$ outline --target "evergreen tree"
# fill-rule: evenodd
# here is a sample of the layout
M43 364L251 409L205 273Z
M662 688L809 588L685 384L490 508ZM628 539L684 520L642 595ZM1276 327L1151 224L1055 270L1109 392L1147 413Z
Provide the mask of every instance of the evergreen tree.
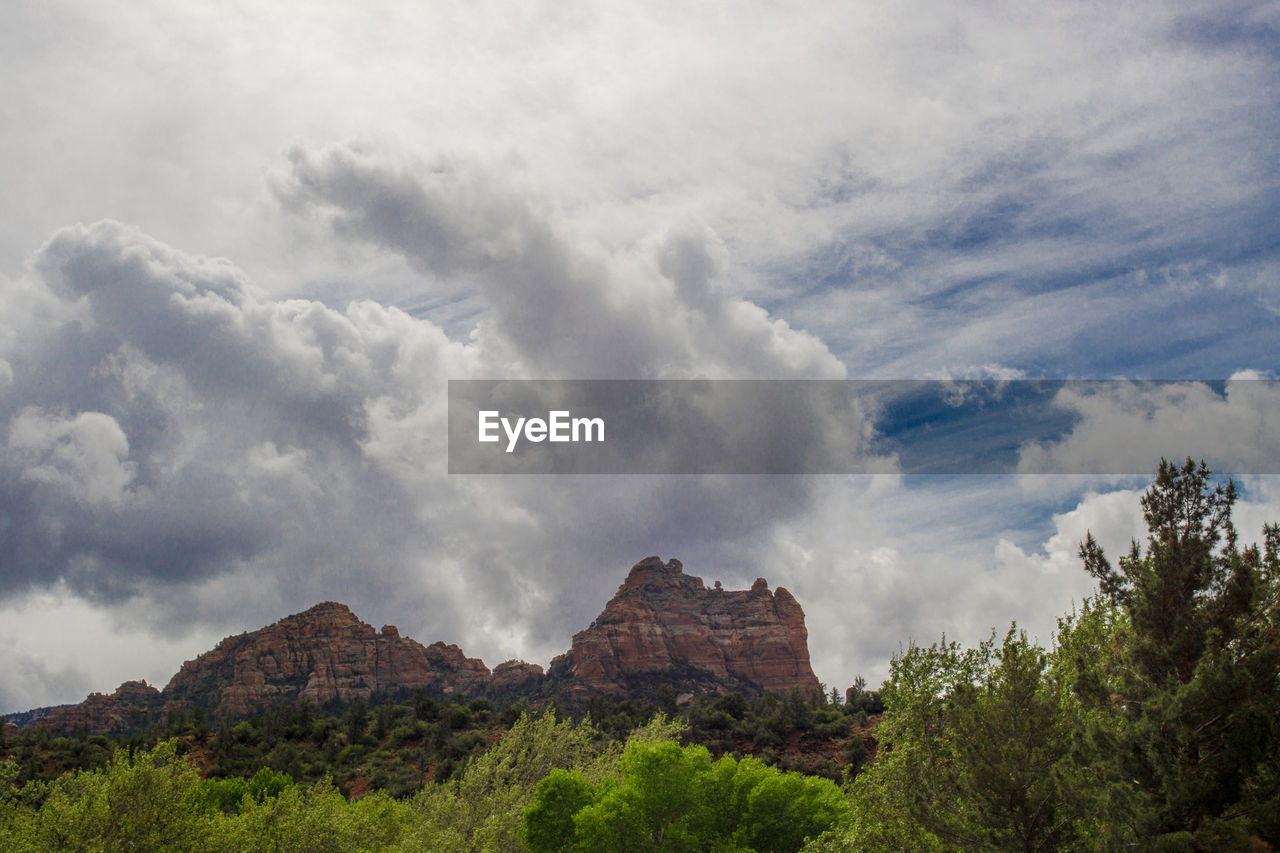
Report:
M1099 580L1101 591L1128 617L1128 630L1118 635L1107 669L1106 700L1119 708L1123 724L1113 738L1098 741L1113 744L1117 754L1098 757L1117 766L1118 780L1133 786L1137 806L1121 817L1152 850L1241 850L1258 841L1280 846L1280 770L1276 760L1280 696L1280 610L1277 606L1277 563L1280 558L1280 532L1273 524L1263 529L1263 548L1239 548L1231 517L1236 495L1233 483L1212 484L1206 466L1188 461L1180 467L1162 460L1157 478L1141 501L1149 533L1145 550L1136 542L1114 568L1090 535L1079 549L1086 569Z
M829 839L815 849L847 851L1047 851L1090 850L1098 828L1089 813L1091 798L1072 760L1071 733L1078 727L1079 715L1058 686L1048 655L1014 627L999 646L993 637L973 650L945 641L927 648L915 646L894 659L885 691L886 713L877 734L881 749L876 762L852 782L854 817L849 832Z

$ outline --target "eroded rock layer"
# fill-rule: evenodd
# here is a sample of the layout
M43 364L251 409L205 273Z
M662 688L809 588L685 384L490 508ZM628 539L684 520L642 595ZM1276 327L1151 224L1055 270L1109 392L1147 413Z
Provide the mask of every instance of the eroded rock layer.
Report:
M656 684L668 683L676 690L783 692L795 687L810 693L820 688L810 664L803 610L784 587L771 592L763 579L758 579L749 591L730 591L706 587L700 578L684 573L681 561L651 557L636 564L616 594L592 625L574 636L570 651L551 662L550 675L575 681L582 689L614 693L649 693Z
M38 722L55 733L69 734L82 729L90 733L139 731L158 720L164 704L161 691L143 681L126 681L112 694L92 693L80 704L54 707Z
M318 705L334 702L344 704L382 694L424 688L446 694L486 691L491 673L480 659L467 658L457 646L438 642L426 647L411 638L401 637L395 626L384 626L380 632L360 620L344 605L328 601L262 629L222 640L215 649L185 663L164 690L165 699L211 709L216 715L237 717L264 710L282 701L310 700Z
M804 615L797 601L783 587L771 592L763 578L743 592L706 587L700 578L684 573L681 562L652 557L638 563L592 625L574 636L570 650L554 660L547 674L537 665L511 660L490 671L480 659L466 657L459 646L437 642L425 647L388 624L379 631L358 619L345 605L328 601L263 628L224 639L212 650L184 664L162 692L144 682L125 682L113 695L94 694L78 705L40 709L41 723L57 733L137 731L176 714L199 709L215 719L240 718L265 711L279 704L309 701L320 706L404 695L422 689L432 694L484 696L503 701L526 698L536 703L557 697L573 703L597 692L651 699L670 694L785 691L795 687L810 693L821 688L810 666Z

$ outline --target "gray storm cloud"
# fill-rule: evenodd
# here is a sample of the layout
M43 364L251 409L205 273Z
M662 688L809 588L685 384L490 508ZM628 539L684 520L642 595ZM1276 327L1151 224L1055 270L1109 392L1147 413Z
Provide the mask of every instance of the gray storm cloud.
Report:
M731 562L725 579L760 573L769 528L807 507L813 488L797 477L755 484L714 478L454 479L445 474L446 379L481 375L841 377L844 369L820 342L715 287L725 249L706 228L671 231L639 247L613 251L580 239L475 166L446 168L403 166L340 147L312 155L296 151L278 192L296 214L320 210L338 235L404 254L424 276L424 285L476 287L487 308L469 341L453 341L434 323L367 300L337 308L314 301L271 299L228 261L193 256L113 220L59 230L32 258L27 276L4 283L11 296L42 308L8 331L1 354L13 375L0 404L6 439L0 489L0 540L6 597L57 587L93 601L142 605L146 620L171 631L195 624L253 625L325 598L340 598L429 638L448 638L485 657L555 652L599 607L630 562L654 552Z
M323 211L337 235L360 238L401 254L418 269L433 278L468 277L480 291L488 309L478 340L514 350L515 369L568 378L843 378L845 367L817 338L794 329L748 301L716 294L713 286L724 250L714 235L700 228L671 232L653 251L609 252L558 229L554 214L503 188L474 164L443 160L430 164L402 164L347 146L312 153L296 149L290 154L291 170L277 182L277 193L290 208Z
M230 264L185 255L116 222L61 231L35 256L32 277L11 286L49 289L61 300L62 320L39 334L17 335L7 354L15 377L0 406L8 425L0 508L2 513L7 593L66 580L77 593L114 599L136 594L154 582L192 582L291 547L289 540L324 541L325 517L340 517L349 502L379 505L366 497L395 494L394 480L364 460L362 444L368 437L365 402L380 395L398 397L406 408L424 404L430 384L396 372L397 360L415 359L445 371L462 349L424 327L418 337L398 335L396 312L356 305L347 316L317 303L264 301Z

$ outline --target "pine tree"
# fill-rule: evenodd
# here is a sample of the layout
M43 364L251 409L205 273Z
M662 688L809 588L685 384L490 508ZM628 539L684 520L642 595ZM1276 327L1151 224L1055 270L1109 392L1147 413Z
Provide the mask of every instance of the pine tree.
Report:
M1118 708L1121 725L1114 742L1116 754L1098 757L1118 770L1118 780L1133 785L1137 806L1125 818L1141 841L1161 850L1241 850L1258 841L1280 846L1280 764L1276 756L1280 731L1280 612L1276 602L1280 533L1274 525L1263 528L1264 548L1239 548L1231 516L1236 497L1234 483L1212 484L1207 468L1188 459L1181 467L1162 460L1156 480L1141 501L1149 533L1145 550L1136 542L1114 568L1090 535L1079 549L1086 569L1098 579L1101 591L1128 616L1128 630L1119 634L1108 665L1110 701Z

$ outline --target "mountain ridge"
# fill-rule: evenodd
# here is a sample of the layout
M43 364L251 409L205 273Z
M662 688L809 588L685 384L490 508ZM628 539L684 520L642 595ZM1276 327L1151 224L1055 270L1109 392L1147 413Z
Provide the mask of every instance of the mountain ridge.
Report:
M596 620L574 635L569 650L555 658L546 672L539 665L513 659L491 669L480 659L467 657L457 645L438 641L425 646L387 624L377 631L340 602L325 601L256 630L225 637L212 649L183 664L162 690L141 681L126 681L113 694L92 693L82 703L23 712L33 725L44 725L54 733L115 733L140 730L182 712L197 710L216 718L241 718L281 704L308 701L323 707L425 690L428 694L482 696L501 701L525 698L535 703L556 700L573 707L594 693L652 699L663 693L780 693L795 687L809 693L821 689L809 661L803 610L793 596L781 586L772 592L761 578L749 590L735 591L706 587L700 578L684 573L680 560L649 557L635 564Z

